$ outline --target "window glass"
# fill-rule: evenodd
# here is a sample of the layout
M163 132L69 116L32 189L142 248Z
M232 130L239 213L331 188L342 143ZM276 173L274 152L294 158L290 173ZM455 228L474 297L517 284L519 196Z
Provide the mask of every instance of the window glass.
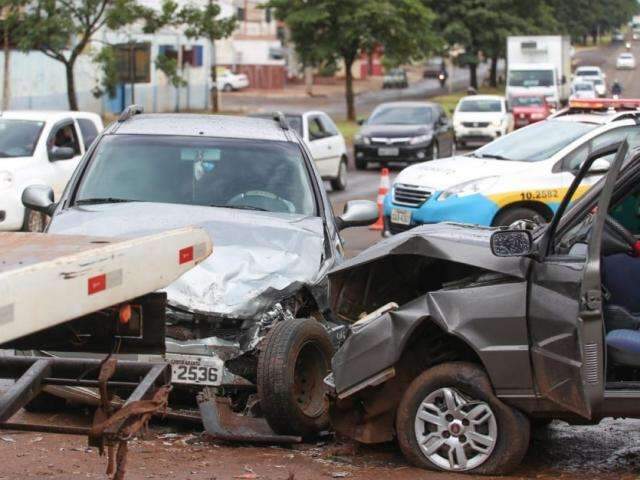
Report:
M405 125L417 125L430 123L432 119L432 111L430 107L424 106L404 106L400 107L396 106L382 106L375 109L367 123L371 125L386 125L390 124Z
M308 125L309 135L310 140L320 139L325 137L326 133L319 117L309 117L308 121Z
M519 97L513 97L512 102L513 107L542 107L544 104L544 100L542 97L530 96L523 96Z
M502 112L502 101L497 99L467 99L461 101L458 107L458 111L463 112Z
M35 149L43 128L45 122L11 119L0 119L0 158L8 158L32 156Z
M89 150L88 149L98 135L98 131L93 121L86 119L81 118L77 120L83 139L84 146L85 150Z
M640 235L640 188L636 188L631 194L626 196L614 206L610 210L610 215L634 235Z
M330 136L334 136L339 134L339 132L337 128L331 119L327 116L320 117L324 129Z
M48 142L49 150L53 147L66 147L73 148L76 155L80 155L81 151L80 148L80 144L76 130L73 123L68 123L58 127L51 132Z
M548 86L553 86L553 70L510 70L508 76L508 82L509 86L521 86L525 87Z
M149 135L111 135L103 137L96 149L81 183L75 199L78 204L108 198L135 201L199 205L307 215L315 215L315 199L301 150L298 145L287 142Z
M285 117L290 127L301 137L303 136L302 117L298 115L286 115Z
M570 171L578 169L580 165L584 162L590 153L596 150L610 146L616 143L621 142L631 133L637 129L637 127L627 126L605 132L595 137L578 148L566 156L562 164L562 170L566 171ZM609 161L613 161L613 154L602 158Z

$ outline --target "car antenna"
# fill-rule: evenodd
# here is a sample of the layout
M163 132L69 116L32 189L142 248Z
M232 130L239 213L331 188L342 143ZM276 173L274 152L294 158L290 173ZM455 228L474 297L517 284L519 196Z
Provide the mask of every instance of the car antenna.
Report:
M122 123L126 121L135 115L144 113L144 109L142 105L133 104L126 107L122 112L118 118L118 123Z
M289 130L289 125L283 113L279 111L273 113L273 119L279 123L280 127L284 130Z

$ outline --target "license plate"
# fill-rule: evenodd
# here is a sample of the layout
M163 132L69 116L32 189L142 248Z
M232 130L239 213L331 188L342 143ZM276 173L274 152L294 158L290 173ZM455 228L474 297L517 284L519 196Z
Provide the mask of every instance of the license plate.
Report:
M165 358L171 366L172 378L172 383L217 386L221 385L222 381L223 366L223 362L220 358L189 355L183 355L167 354Z
M474 136L481 136L485 133L481 130L470 130L469 133L469 135Z
M400 224L405 225L411 225L411 211L400 209L392 209L391 216L390 218L392 223Z
M398 148L390 147L382 147L378 149L378 155L381 156L398 156L399 154L399 150Z

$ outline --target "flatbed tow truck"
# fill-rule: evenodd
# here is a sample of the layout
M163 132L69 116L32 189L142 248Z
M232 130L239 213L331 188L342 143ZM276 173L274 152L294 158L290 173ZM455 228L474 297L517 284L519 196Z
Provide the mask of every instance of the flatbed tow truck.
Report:
M0 356L0 378L15 380L0 396L0 429L29 430L89 435L89 445L108 451L109 463L107 473L117 479L124 478L128 440L147 423L152 415L166 409L171 377L170 365L163 362L116 361L114 353L163 354L165 347L165 316L166 294L158 292L212 253L211 239L202 229L189 227L145 236L118 240L83 236L16 233L0 233L0 349L48 350L105 354L103 359L12 356ZM73 427L65 425L36 425L11 422L12 416L41 393L43 388L49 385L96 387L100 393L100 404L91 427ZM131 392L120 409L113 408L111 390Z

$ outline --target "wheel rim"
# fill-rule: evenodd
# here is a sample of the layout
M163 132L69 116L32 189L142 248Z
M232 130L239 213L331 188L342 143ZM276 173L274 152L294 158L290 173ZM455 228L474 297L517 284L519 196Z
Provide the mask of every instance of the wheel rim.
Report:
M314 344L310 342L303 346L298 355L295 366L294 375L294 397L299 409L302 411L305 416L314 418L320 416L326 410L325 405L326 400L324 393L323 380L328 372L328 362L321 350Z
M427 396L418 407L415 419L415 434L418 445L423 454L435 465L444 470L453 471L471 470L483 464L490 456L497 442L497 423L495 415L487 403L469 399L453 388L440 388Z
M438 146L437 142L436 144L435 142L432 148L432 159L434 160L438 159L439 155Z
M345 163L341 162L340 166L339 177L339 183L342 187L342 188L346 187L347 181L347 168Z

